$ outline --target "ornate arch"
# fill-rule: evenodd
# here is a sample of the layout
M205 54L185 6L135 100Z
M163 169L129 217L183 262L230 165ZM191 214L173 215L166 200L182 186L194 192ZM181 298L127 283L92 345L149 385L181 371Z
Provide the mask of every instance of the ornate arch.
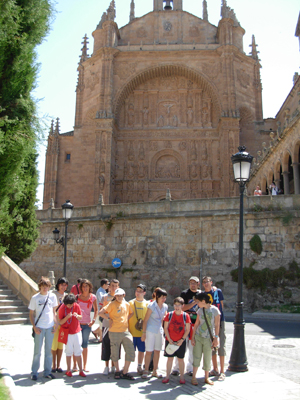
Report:
M217 113L221 114L221 105L219 99L217 95L217 91L213 84L207 78L203 76L200 72L183 65L177 64L166 64L152 67L151 67L141 72L132 78L128 79L128 81L120 88L115 97L114 112L115 117L118 121L122 105L126 98L134 91L136 87L144 83L149 80L160 77L182 76L201 85L203 89L207 91L210 95L216 108Z
M300 162L299 155L300 144L300 140L297 138L295 142L293 143L292 154L292 162L294 163L298 163Z
M177 162L179 167L179 174L178 179L182 180L186 178L186 170L184 160L182 156L177 152L171 149L166 149L161 151L160 151L154 155L151 161L150 166L150 179L169 179L167 178L161 177L157 177L157 170L158 162L164 158L168 158L170 159L174 158ZM171 180L176 179L176 177L170 177Z
M288 163L290 156L292 161L292 156L289 150L290 149L286 149L283 155L282 160L282 170L283 172L287 172L289 168Z

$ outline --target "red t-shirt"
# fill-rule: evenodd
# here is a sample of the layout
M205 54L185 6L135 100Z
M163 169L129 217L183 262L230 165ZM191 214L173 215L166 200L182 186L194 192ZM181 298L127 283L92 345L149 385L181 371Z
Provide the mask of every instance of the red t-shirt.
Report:
M169 322L168 329L169 334L172 341L176 342L180 340L183 336L185 331L185 325L182 311L180 315L176 315L174 311L171 320L169 321L169 313L165 316L164 321L165 321ZM186 324L191 323L191 321L190 317L186 312Z
M78 319L74 316L73 316L65 322L62 326L65 328L69 328L69 334L73 334L77 333L81 331L80 323ZM73 308L67 308L65 304L62 305L59 310L59 314L58 315L60 320L64 319L71 311L72 315L75 312L80 315L81 315L81 311L80 306L76 303L74 303L72 307Z
M80 287L79 289L80 284L76 284L78 285L73 285L71 289L70 293L73 293L75 296L81 294Z

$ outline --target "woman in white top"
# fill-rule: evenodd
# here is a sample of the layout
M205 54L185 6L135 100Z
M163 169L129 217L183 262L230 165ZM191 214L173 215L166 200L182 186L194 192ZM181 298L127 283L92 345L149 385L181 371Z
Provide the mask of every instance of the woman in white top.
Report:
M165 303L167 296L167 292L163 289L157 288L155 292L155 301L149 303L146 315L143 324L143 333L141 339L143 341L145 341L146 352L145 359L145 370L142 376L145 380L149 374L149 366L152 352L154 351L153 364L153 370L152 377L156 377L158 378L163 376L157 374L158 363L163 341L163 331L162 322L167 312L168 307Z

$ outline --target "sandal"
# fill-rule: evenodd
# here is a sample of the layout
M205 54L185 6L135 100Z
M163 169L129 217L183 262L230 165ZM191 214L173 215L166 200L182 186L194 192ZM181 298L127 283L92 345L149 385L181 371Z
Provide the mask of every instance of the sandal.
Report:
M226 377L225 373L221 373L218 379L218 381L224 381Z
M64 373L63 372L62 368L58 368L57 367L56 372L60 373Z
M148 379L149 372L150 371L144 370L142 375L141 378L144 379Z
M167 382L168 384L169 380L168 378L164 378L162 381L162 383L166 384Z
M209 373L209 377L213 377L216 376L216 377L220 376L220 373L217 371L213 369L213 371L212 369Z
M192 378L191 383L192 385L197 386L198 384L198 382L196 378Z
M134 380L136 379L131 375L127 373L125 374L121 374L120 377L121 379Z
M121 372L120 371L116 371L114 375L114 379L120 379L121 377Z
M179 381L180 384L185 384L186 383L185 379L180 379L180 383Z
M209 379L205 379L205 383L210 385L214 385L214 383L211 379L207 378Z
M159 379L162 378L162 375L157 373L157 371L153 371L152 373L152 377L155 377Z

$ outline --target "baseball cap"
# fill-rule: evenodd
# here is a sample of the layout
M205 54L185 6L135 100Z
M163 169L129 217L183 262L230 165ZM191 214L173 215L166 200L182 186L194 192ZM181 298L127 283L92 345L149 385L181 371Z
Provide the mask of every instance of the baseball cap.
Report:
M143 290L145 293L147 289L145 285L141 283L137 285L137 288L139 288Z
M198 277L194 276L190 277L189 281L193 280L198 283L200 282L198 281L200 281Z
M171 355L175 353L179 348L179 346L175 344L171 344L169 342L166 348L165 347L165 352L169 355Z
M125 291L121 288L118 288L115 292L114 296L115 294L115 296L118 295L125 295Z

